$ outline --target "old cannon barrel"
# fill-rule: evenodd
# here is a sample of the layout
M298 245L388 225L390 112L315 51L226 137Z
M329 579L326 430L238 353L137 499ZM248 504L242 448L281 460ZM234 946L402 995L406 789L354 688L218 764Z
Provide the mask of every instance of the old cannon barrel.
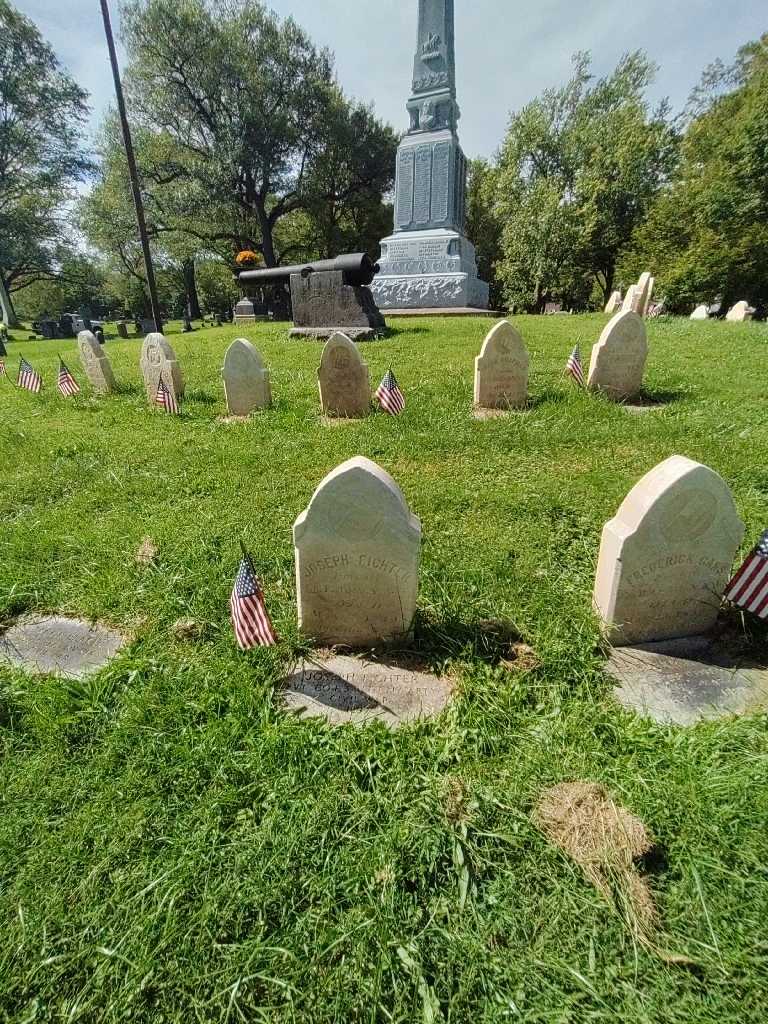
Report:
M361 286L370 285L379 270L379 265L373 262L366 253L343 255L330 260L316 261L301 265L260 269L240 272L238 278L242 284L253 283L264 284L285 282L294 274L308 275L314 273L339 271L343 272L346 284Z

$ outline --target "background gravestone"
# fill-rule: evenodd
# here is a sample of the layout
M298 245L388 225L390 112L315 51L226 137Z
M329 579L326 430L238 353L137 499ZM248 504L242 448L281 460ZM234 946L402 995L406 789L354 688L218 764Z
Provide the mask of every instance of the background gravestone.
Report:
M350 418L364 417L369 413L371 404L371 392L369 370L355 344L343 333L334 333L324 347L318 372L318 377L321 405L324 414L329 417Z
M495 325L486 338L479 355L475 361L474 401L476 406L483 408L519 408L527 405L528 395L529 356L520 335L510 322L505 320Z
M247 416L256 409L268 408L271 404L270 372L264 368L263 360L254 346L247 339L236 339L229 347L226 353L222 372L228 409L231 416Z
M752 320L755 311L750 306L748 302L742 300L734 305L729 311L726 316L726 320L730 322L743 322Z
M161 375L166 387L172 390L177 401L184 395L184 380L174 350L162 334L151 333L146 336L142 345L140 364L148 400L151 405L155 403Z
M622 308L623 301L621 291L618 290L613 292L605 308L605 313L612 315L620 311Z
M689 318L692 320L705 320L709 319L709 307L704 304L697 306Z
M730 490L717 472L682 456L672 456L641 479L622 504L615 518L606 524L602 535L593 602L608 630L608 637L615 646L703 634L714 625L735 557L744 534L744 526L738 516Z
M648 354L647 334L644 321L638 314L631 312L621 312L614 317L605 328L592 352L588 380L588 390L600 392L613 401L623 401L637 396L642 389L643 376Z
M357 456L338 467L321 482L307 508L293 525L300 629L320 643L365 646L395 640L410 633L416 609L421 536L420 521L411 514L401 491L391 476L369 459Z
M116 386L114 375L110 360L94 335L91 331L84 330L79 333L77 341L79 355L83 369L95 393L105 395L112 393Z

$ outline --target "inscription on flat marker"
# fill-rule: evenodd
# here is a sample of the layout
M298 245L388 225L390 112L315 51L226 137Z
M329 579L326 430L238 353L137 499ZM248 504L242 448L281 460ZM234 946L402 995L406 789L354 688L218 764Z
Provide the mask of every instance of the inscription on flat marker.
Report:
M708 467L675 455L644 476L626 498L615 518L604 526L594 592L594 603L607 629L609 640L617 646L705 634L715 624L721 601L744 532L730 490L720 476Z
M367 458L357 457L345 462L325 478L315 492L306 511L295 521L294 536L300 628L315 640L328 645L372 646L406 636L410 632L416 609L421 531L419 520L411 514L400 490L390 475Z
M521 408L527 404L528 394L529 356L520 335L510 322L505 320L495 325L486 338L475 364L474 402L476 407L488 409Z

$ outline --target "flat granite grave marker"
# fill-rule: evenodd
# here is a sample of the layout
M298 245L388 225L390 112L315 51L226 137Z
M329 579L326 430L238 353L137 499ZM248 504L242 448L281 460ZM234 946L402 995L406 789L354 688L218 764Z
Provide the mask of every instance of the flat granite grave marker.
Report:
M77 341L79 355L83 369L95 393L102 395L111 394L115 389L115 379L110 360L95 336L91 331L84 330L79 333Z
M492 409L505 408L521 408L527 404L528 391L529 356L520 335L510 322L505 320L495 325L485 339L480 354L475 361L474 401L476 407Z
M297 518L294 529L299 625L305 634L326 645L373 646L409 635L416 609L421 538L421 522L412 515L400 490L390 475L369 459L358 456L340 465L321 482L305 511Z
M115 630L96 624L58 616L31 616L21 619L11 627L0 634L0 655L24 670L43 674L54 673L73 678L80 678L102 667L119 651L127 639Z
M329 658L301 661L285 680L282 698L284 705L304 718L324 717L332 726L347 723L362 725L375 720L395 729L401 723L437 716L449 702L453 688L450 679L440 678L407 663L396 663L335 655Z
M184 379L173 348L161 333L151 333L146 336L142 345L140 364L148 400L154 406L161 377L165 384L178 402L184 395Z
M608 637L614 647L703 634L715 624L722 598L744 531L728 486L714 470L681 456L672 456L647 474L631 491L615 516L603 529L593 600L607 630Z
M364 418L371 410L371 390L369 370L356 345L344 333L336 332L324 346L318 371L318 379L322 411L327 417L350 418Z
M268 408L271 404L271 391L269 371L264 368L263 360L254 346L247 339L236 339L227 350L222 371L228 410L231 416L247 416L256 409Z
M592 391L600 392L613 401L624 401L638 395L642 389L643 378L648 352L646 327L641 317L633 312L621 312L614 317L605 328L597 344L593 347L588 378L588 388Z

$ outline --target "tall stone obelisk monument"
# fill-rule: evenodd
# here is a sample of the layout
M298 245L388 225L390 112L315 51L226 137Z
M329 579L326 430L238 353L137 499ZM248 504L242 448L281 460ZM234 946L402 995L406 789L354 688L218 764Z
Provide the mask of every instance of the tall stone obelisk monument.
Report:
M411 125L398 150L397 163L394 234L381 242L381 269L370 288L381 309L474 307L488 309L489 285L479 280L474 248L465 235L466 181L466 160L459 143L457 129L460 112L456 98L454 24L454 0L419 0L418 37L411 97L407 104Z

